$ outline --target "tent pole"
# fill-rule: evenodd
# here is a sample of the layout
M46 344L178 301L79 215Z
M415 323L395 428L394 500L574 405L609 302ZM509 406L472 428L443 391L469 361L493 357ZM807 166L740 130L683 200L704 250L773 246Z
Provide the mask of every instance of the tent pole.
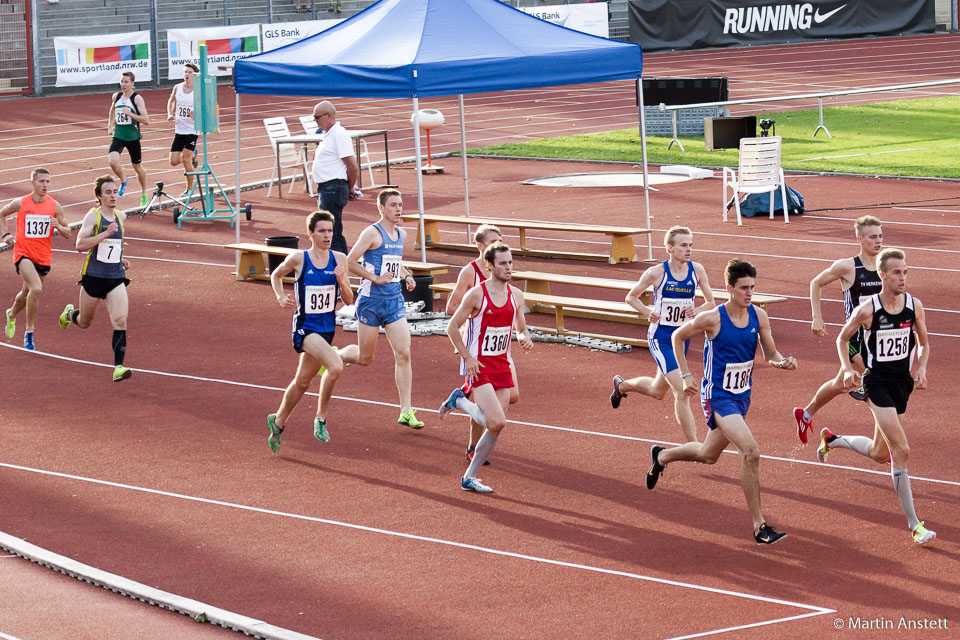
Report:
M421 254L421 261L426 262L423 190L421 152L420 137L421 135L418 98L413 97L414 125L415 141L415 154L416 158L415 162L417 185L418 202L419 224L418 235L420 240Z
M642 76L637 78L638 87L637 91L639 106L640 132L642 152L642 164L644 191L646 222L646 228L651 230L651 223L649 189L648 162L645 127L645 118ZM652 233L648 233L648 261L653 261L652 248Z
M241 190L240 181L240 121L241 101L240 94L236 91L235 106L235 207L235 242L239 244L240 238L240 194ZM240 252L238 250L235 254L235 265L238 277L240 276L239 271Z
M468 175L467 159L466 136L464 110L464 98L462 93L458 97L461 135L461 144L462 166L464 185L464 196L465 216L470 217L469 200ZM471 235L470 225L467 226L468 242Z

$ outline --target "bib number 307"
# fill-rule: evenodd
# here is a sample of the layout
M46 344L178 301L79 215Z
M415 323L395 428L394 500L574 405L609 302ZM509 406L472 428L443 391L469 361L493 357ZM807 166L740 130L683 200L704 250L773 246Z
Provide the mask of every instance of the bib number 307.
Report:
M723 389L731 393L738 394L743 393L750 389L750 385L753 362L733 363L728 363L726 366L723 379Z

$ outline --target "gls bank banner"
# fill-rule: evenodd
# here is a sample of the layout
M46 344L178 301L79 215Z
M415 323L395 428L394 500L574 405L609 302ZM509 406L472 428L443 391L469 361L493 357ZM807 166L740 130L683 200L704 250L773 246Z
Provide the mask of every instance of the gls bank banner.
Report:
M807 2L778 2L774 0L629 0L630 26L630 39L647 51L793 42L797 41L881 35L929 33L935 31L935 0L811 0Z

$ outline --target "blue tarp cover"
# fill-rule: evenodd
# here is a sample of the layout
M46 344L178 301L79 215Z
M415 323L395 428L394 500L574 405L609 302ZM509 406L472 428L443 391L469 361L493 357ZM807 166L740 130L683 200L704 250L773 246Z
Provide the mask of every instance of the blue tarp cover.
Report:
M236 60L234 72L236 93L246 94L400 98L479 93L596 82L640 77L642 60L640 45L604 39L545 22L496 0L382 0L349 19L321 33L281 48Z

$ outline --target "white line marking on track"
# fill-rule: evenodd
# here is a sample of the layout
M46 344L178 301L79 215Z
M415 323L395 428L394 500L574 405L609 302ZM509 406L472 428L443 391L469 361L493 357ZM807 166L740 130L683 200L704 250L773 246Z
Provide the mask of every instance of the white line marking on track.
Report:
M594 431L533 422L515 420L507 418L507 422L518 425L564 432L640 442L676 446L681 443ZM285 387L280 387L168 372L135 368L130 368L136 372L168 377L279 392L285 391ZM29 351L22 347L7 343L0 342L0 346L37 356L42 356L64 361L111 369L115 365L79 359L41 351ZM333 395L334 399L357 403L400 408L396 403ZM820 465L816 462L761 454L761 458L800 464ZM911 480L922 481L955 486L960 486L960 482L911 475ZM889 472L830 464L835 468L872 474L887 475ZM414 407L417 411L432 412L436 410L424 407ZM724 453L739 455L736 451L725 449ZM317 392L308 392L304 395L318 396Z
M704 637L717 634L769 625L823 615L827 613L835 613L835 611L818 611L799 615L754 623L719 629L689 635L673 637L667 640L685 640L695 638Z
M935 227L939 229L947 228L956 229L960 229L960 225L951 225L939 223L923 223L912 221L898 221L884 220L883 225L900 225L922 227ZM806 214L803 216L809 219L826 220L850 222L856 220L853 218L838 218L830 216L819 216ZM887 208L884 206L879 206L875 208ZM898 207L891 207L894 209L901 209ZM842 209L840 206L836 210ZM859 207L859 209L864 209L864 207ZM952 213L957 213L957 211L953 211ZM696 250L701 252L701 249Z
M1 632L0 633L0 639L5 640L22 640L14 636Z
M682 582L600 567L551 559L443 539L311 516L171 492L53 471L0 462L0 467L83 482L194 502L329 525L360 531L431 543L544 564L627 578L728 596L809 610L818 615L836 612L834 610L812 605L690 583Z

